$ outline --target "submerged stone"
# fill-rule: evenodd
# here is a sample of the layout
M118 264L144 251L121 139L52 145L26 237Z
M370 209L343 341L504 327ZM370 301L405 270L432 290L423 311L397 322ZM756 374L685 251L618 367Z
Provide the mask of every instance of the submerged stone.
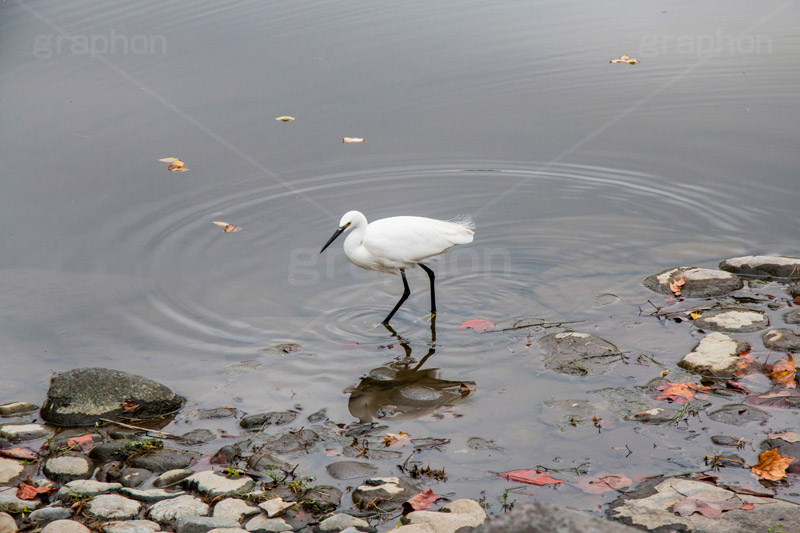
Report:
M707 414L708 418L717 422L738 426L751 422L755 422L762 423L768 421L770 417L766 412L755 407L742 404L728 404L719 409Z
M765 347L769 349L784 352L795 352L800 351L800 335L792 329L786 328L771 329L762 335L762 340Z
M650 290L668 295L674 295L670 288L670 283L684 278L684 283L681 287L681 296L692 298L700 298L720 296L742 288L743 284L742 280L735 275L727 272L690 266L680 266L671 268L646 278L642 283Z
M788 312L783 315L783 319L786 324L800 324L800 309L795 309Z
M356 461L339 461L328 465L327 465L326 469L330 475L336 479L343 480L369 476L375 474L378 469L373 464Z
M284 411L280 412L271 412L246 416L240 422L240 426L246 429L261 428L265 426L273 425L278 426L290 423L297 417L297 413L292 411Z
M545 353L544 358L545 368L563 374L584 376L601 374L610 370L612 364L620 360L620 351L615 345L601 338L588 334L568 331L545 335L538 340L539 345Z
M745 333L754 332L769 327L769 321L763 312L755 310L743 308L731 308L727 309L718 309L706 311L694 321L695 325L700 328L726 332Z
M786 256L743 256L725 260L719 263L719 268L723 270L735 273L742 276L753 277L765 279L790 279L800 277L800 257Z
M394 510L414 495L420 492L420 487L406 477L383 477L369 479L353 491L352 496L353 501L360 509L377 508L383 510Z

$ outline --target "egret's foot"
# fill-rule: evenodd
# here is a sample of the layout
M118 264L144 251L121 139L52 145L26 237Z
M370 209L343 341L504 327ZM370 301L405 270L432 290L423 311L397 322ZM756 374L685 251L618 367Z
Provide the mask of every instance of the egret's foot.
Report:
M436 320L436 313L428 313L430 314L423 315L414 320L414 324L420 321L424 321L429 323Z

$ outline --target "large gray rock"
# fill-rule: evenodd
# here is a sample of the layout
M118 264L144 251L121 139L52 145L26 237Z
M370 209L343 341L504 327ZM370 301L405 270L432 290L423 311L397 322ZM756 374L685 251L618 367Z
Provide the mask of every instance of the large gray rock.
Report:
M694 321L695 325L699 328L725 332L744 333L754 332L769 327L769 321L763 312L757 310L742 308L730 308L726 309L718 309L706 311Z
M170 492L163 489L138 489L125 487L119 490L120 494L124 495L132 499L146 503L153 503L181 496L186 494L184 491Z
M278 426L287 424L291 422L297 417L297 413L292 411L285 411L281 412L271 412L246 416L240 420L240 427L247 429L260 429L266 426L273 425Z
M249 533L276 533L286 531L292 531L293 529L286 521L281 518L268 518L262 514L252 518L246 523L245 528Z
M429 511L414 511L401 518L402 524L417 525L428 525L437 533L454 533L464 528L474 528L484 523L487 519L486 513L477 501L466 499L460 499L443 506L439 512ZM397 529L398 533L403 532L404 526Z
M260 512L258 508L250 505L243 500L236 498L226 498L216 503L214 507L212 515L219 518L224 518L234 520L238 523L245 518L252 516Z
M584 376L601 374L610 370L612 364L620 360L620 351L615 345L601 338L585 333L567 331L558 333L552 333L539 338L538 343L544 353L544 365L550 370L563 374Z
M145 469L151 472L160 473L166 472L171 470L182 469L190 465L192 462L200 459L201 455L195 452L173 448L162 448L164 449L150 451L141 455L134 456L130 461L132 467Z
M762 340L765 347L771 350L786 352L795 352L800 351L800 334L789 328L780 328L767 331L762 336Z
M88 513L101 520L124 520L136 518L141 507L141 503L116 494L106 494L95 497L88 505Z
M29 512L42 506L42 502L38 498L33 500L25 500L16 497L16 488L11 490L0 490L0 508L11 513L18 513Z
M322 521L318 526L320 533L337 533L350 528L362 531L368 531L372 529L367 521L349 515L341 513L329 517Z
M19 461L8 458L0 457L0 484L6 484L18 477L22 474L25 468Z
M714 332L707 335L694 347L692 352L686 355L678 362L678 366L701 374L720 375L730 375L737 369L736 364L740 361L739 354L749 349L749 344L743 341L737 340L719 332Z
M713 270L691 266L680 266L665 270L647 278L642 282L648 289L662 294L671 295L675 294L670 290L670 282L677 281L683 278L685 283L681 287L681 296L693 298L702 298L720 296L742 288L744 282L735 275L725 271Z
M115 370L100 368L83 368L60 373L52 378L45 402L41 410L41 415L44 420L60 426L78 426L93 425L100 417L119 421L118 414L126 417L149 418L166 415L176 411L183 406L185 399L161 384L144 377Z
M86 458L82 456L63 455L50 458L45 463L43 470L44 474L50 479L58 482L63 483L79 479L89 479L94 469Z
M369 463L358 461L338 461L327 465L326 469L331 476L339 480L362 478L375 474L378 469L373 465Z
M46 523L58 520L69 519L72 515L72 510L64 507L48 507L44 508L38 509L30 514L28 518L31 523Z
M790 279L800 277L800 258L789 256L743 256L724 260L719 264L719 268L723 270L735 273L742 276L753 277L768 279Z
M148 512L149 517L160 524L174 526L178 519L182 517L193 516L204 516L208 515L209 509L208 505L203 502L198 498L189 495L185 495L155 503L150 508Z

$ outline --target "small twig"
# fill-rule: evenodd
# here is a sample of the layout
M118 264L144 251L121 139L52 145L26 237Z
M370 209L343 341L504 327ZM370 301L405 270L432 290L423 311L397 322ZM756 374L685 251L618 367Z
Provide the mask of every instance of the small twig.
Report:
M156 434L167 438L179 440L181 439L181 437L168 433L146 428L136 426L112 420L103 418L99 418L99 420L104 422L121 426L129 429L133 429Z

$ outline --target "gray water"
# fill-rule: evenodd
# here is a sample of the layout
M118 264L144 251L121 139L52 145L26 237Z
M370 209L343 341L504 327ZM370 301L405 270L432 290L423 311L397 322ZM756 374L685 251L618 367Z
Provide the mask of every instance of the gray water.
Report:
M441 417L385 421L392 431L451 438L456 453L431 458L448 466L448 489L465 498L486 494L491 505L509 484L492 472L559 464L563 467L591 458L593 471L655 474L693 469L701 451L675 466L674 451L651 449L664 435L626 422L600 435L594 427L562 431L542 403L548 399L599 398L590 391L645 383L661 369L634 365L595 379L568 378L545 371L525 332L479 335L458 325L479 317L507 326L522 317L578 322L573 329L602 336L631 354L648 353L673 364L698 341L686 326L660 324L638 311L652 295L640 283L645 276L682 263L714 268L720 260L741 254L797 253L800 44L797 2L364 2L8 1L0 4L0 214L0 344L2 400L42 401L52 372L87 366L113 367L157 379L189 398L193 408L233 405L247 413L303 406L309 413L326 406L333 421L354 422L346 391L368 372L405 352L379 323L402 292L399 278L361 271L347 262L338 242L322 255L317 254L345 211L358 208L371 220L403 213L444 219L469 212L478 224L474 243L454 249L435 263L438 305L436 351L426 363L441 379L476 382L476 390ZM426 276L411 272L412 296L392 323L418 360L431 347ZM472 435L494 440L503 453L475 453L464 445ZM162 157L181 157L189 172L168 172ZM536 497L558 499L576 491L537 488ZM575 500L574 505L596 510L606 495ZM282 355L268 349L280 343L297 343L302 350ZM624 54L639 60L637 65L608 63ZM213 220L244 228L226 235ZM309 467L321 468L330 458L311 457ZM364 137L362 144L342 144L342 137ZM278 115L294 115L294 122L276 122Z

